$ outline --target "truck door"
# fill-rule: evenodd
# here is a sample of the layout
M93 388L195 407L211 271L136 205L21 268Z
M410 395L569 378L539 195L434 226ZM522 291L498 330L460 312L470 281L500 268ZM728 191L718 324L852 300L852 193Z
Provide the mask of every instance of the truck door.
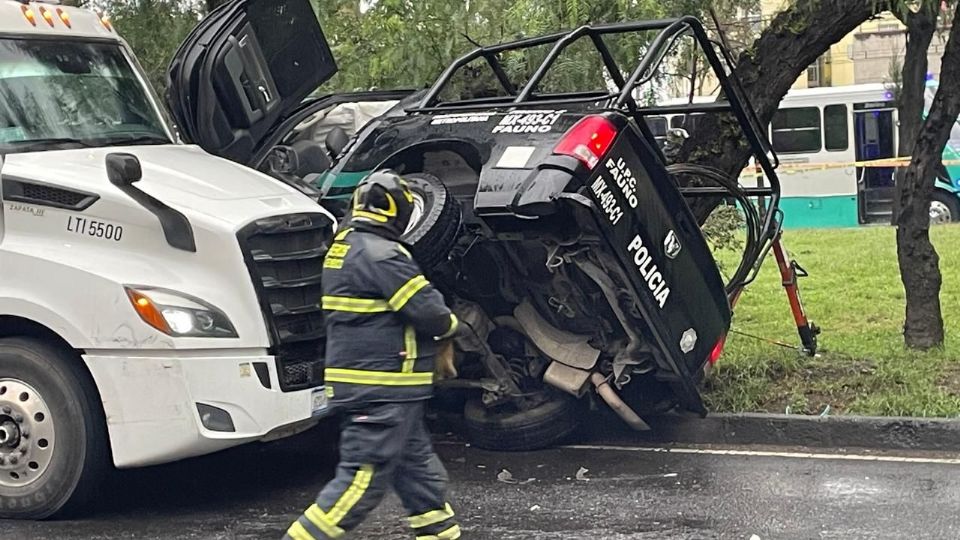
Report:
M168 71L167 102L184 138L219 156L243 163L248 161L252 152L269 131L313 91L337 72L336 64L309 0L237 0L214 11L194 29L178 50Z
M886 103L855 103L854 123L856 158L858 162L890 158L895 157L895 126L893 105ZM895 167L857 167L859 215L860 223L891 223L895 191Z

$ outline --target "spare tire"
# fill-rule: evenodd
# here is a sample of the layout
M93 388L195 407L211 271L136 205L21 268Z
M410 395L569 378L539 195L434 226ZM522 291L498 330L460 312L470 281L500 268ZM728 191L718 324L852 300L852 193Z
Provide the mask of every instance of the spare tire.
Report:
M452 197L440 179L429 173L416 173L404 174L403 177L409 184L414 197L414 212L407 229L401 240L410 245L413 256L425 271L429 271L447 260L448 254L456 242L462 220L460 203Z
M464 419L467 431L467 437L471 444L482 449L502 451L525 451L542 449L556 445L562 442L577 429L580 418L580 402L571 396L556 393L548 400L528 410L516 411L505 409L498 410L485 407L478 398L467 402L464 411Z

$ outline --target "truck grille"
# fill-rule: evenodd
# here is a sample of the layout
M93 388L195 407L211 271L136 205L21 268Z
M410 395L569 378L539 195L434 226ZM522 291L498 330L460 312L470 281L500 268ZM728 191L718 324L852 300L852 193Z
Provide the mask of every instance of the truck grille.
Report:
M321 283L322 261L330 245L332 227L330 219L321 214L292 214L262 219L250 224L238 233L238 239L254 284L265 320L271 335L272 351L276 358L281 390L292 391L318 386L323 383L323 357L325 345L325 335L322 312L319 303L322 294Z

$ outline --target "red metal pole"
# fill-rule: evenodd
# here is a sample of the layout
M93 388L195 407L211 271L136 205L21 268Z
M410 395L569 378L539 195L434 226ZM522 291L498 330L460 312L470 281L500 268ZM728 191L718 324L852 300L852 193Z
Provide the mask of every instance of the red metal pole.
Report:
M796 264L790 260L783 245L782 233L777 235L772 246L780 272L783 286L785 290L798 331L804 351L808 355L812 356L816 354L817 346L817 337L820 329L810 322L804 310L801 300L798 285L798 276Z

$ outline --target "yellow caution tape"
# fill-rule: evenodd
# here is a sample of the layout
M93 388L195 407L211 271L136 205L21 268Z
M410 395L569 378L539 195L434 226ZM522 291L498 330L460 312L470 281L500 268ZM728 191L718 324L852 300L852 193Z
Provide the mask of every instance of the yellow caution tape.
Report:
M781 173L792 174L804 172L836 169L857 168L901 168L909 166L912 157L904 157L890 158L866 161L842 162L812 163L782 163L776 170ZM749 166L741 172L741 176L753 176L760 172L759 166ZM960 165L960 160L942 160L943 165Z

